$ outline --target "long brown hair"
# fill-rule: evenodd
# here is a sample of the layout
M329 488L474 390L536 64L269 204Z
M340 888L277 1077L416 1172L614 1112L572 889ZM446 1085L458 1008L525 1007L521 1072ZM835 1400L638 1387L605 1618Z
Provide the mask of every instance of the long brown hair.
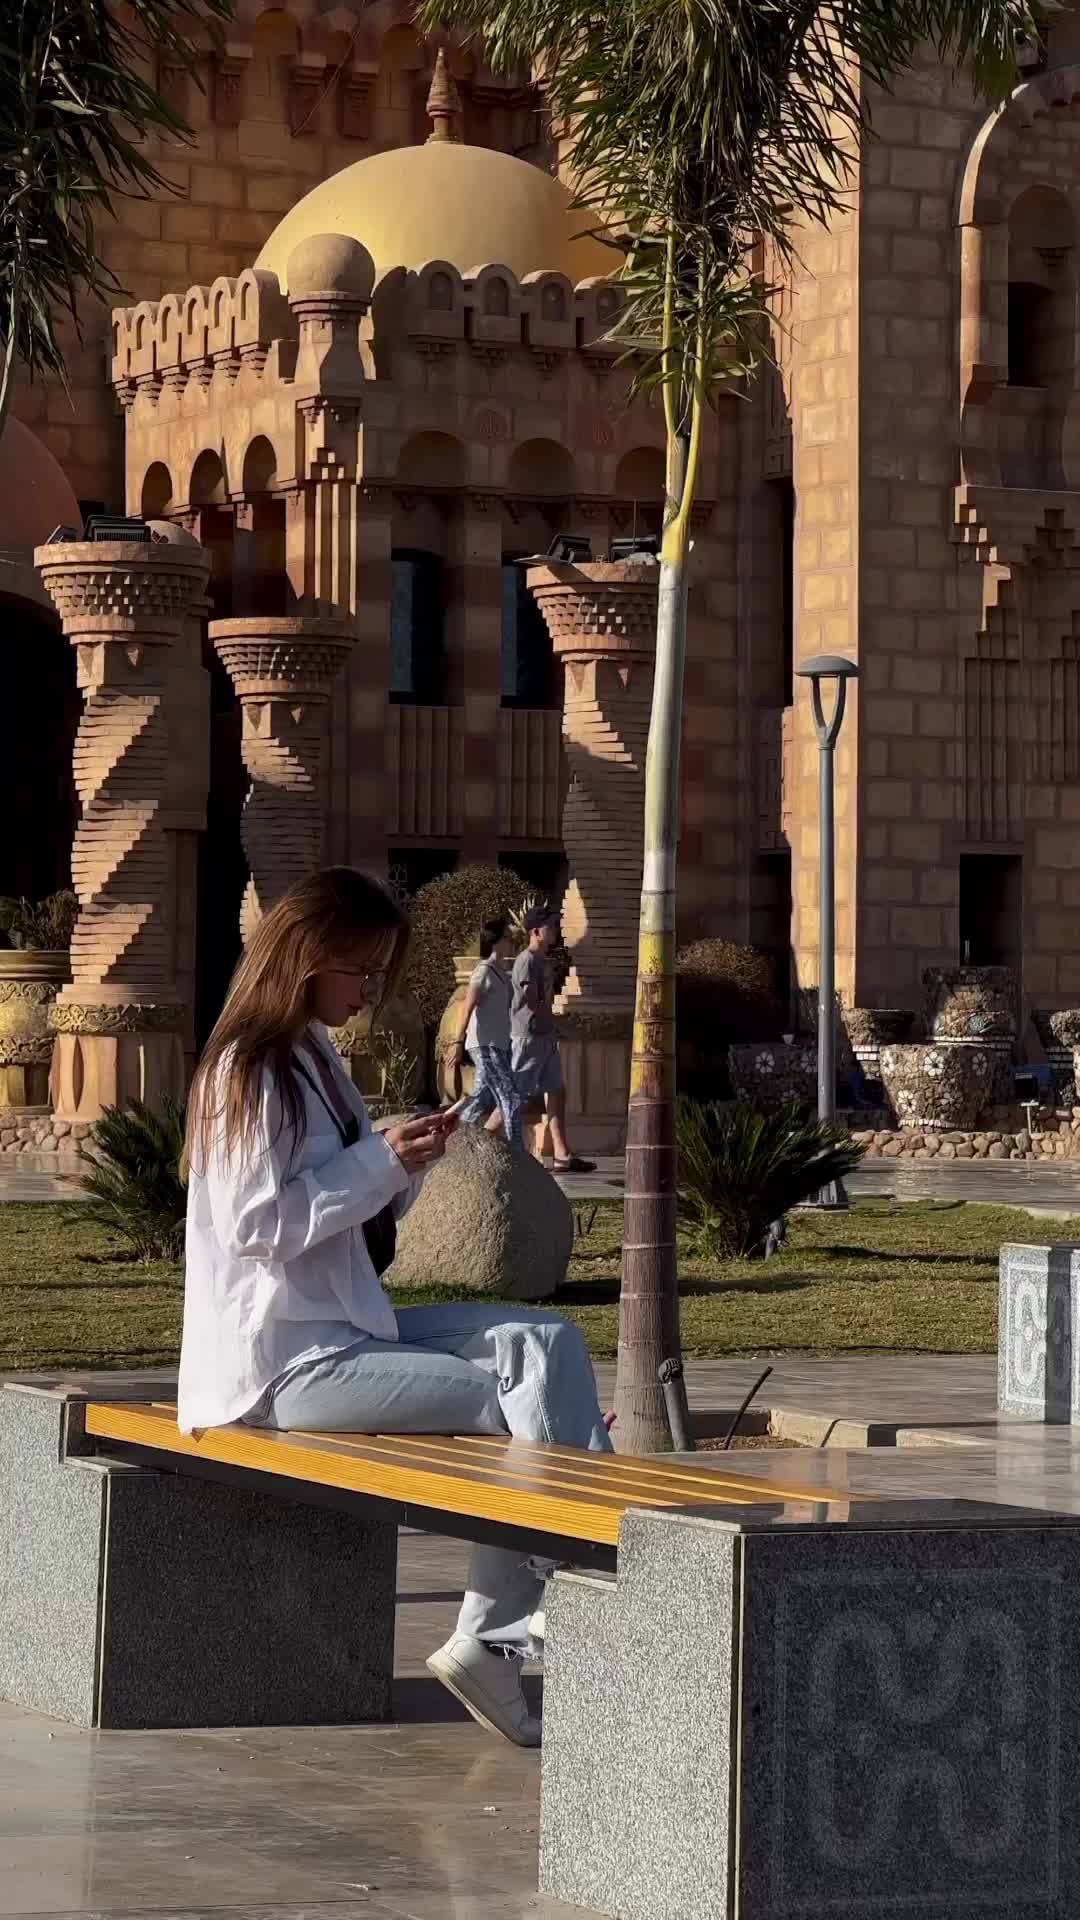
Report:
M350 868L338 867L321 870L290 888L260 920L234 975L223 1010L202 1055L190 1095L183 1166L204 1169L222 1121L226 1159L253 1151L259 1115L263 1069L270 1065L281 1106L280 1131L290 1130L297 1145L303 1138L306 1111L293 1060L294 1048L310 1018L311 983L318 974L342 962L367 940L374 954L390 934L394 936L393 956L387 969L386 994L391 994L405 957L410 925L403 908L377 880Z

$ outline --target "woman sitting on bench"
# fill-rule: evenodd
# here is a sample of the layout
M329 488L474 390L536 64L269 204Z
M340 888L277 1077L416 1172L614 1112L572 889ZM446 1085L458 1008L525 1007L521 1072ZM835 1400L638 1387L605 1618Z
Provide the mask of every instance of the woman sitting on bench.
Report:
M192 1085L185 1156L189 1181L184 1322L178 1396L179 1425L184 1432L240 1421L267 1428L382 1433L511 1434L524 1440L610 1451L587 1349L578 1330L550 1314L472 1304L393 1309L379 1280L393 1258L396 1226L457 1122L439 1113L409 1119L381 1134L373 1132L363 1099L340 1062L327 1031L384 1001L400 973L408 937L407 916L380 884L350 869L334 867L297 884L264 916L252 936ZM427 1665L480 1723L523 1746L539 1745L541 1724L529 1714L521 1683L521 1659L542 1635L542 1573L512 1551L477 1547L456 1632Z

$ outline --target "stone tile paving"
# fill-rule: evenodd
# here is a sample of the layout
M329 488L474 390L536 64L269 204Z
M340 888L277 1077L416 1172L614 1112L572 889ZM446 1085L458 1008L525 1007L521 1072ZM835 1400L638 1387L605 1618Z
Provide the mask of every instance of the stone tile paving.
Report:
M47 1915L66 1920L208 1920L220 1912L235 1920L499 1920L558 1920L581 1912L535 1894L539 1759L488 1739L427 1676L423 1660L452 1626L467 1564L466 1547L406 1532L401 1541L394 1724L378 1727L94 1735L0 1704L0 1917ZM825 1470L833 1487L900 1497L973 1499L1080 1514L1080 1430L994 1423L995 1365L990 1356L779 1359L761 1399L767 1404L836 1420L914 1429L929 1444L919 1450L803 1451L738 1456L737 1471L796 1487ZM734 1405L759 1372L761 1363L743 1358L690 1363L690 1395L695 1406ZM110 1376L109 1385L151 1389L150 1380ZM715 1471L736 1464L715 1453L696 1458ZM941 1446L933 1430L980 1444ZM612 1368L600 1368L602 1391L610 1393ZM162 1373L151 1385L167 1391L170 1376Z
M553 1920L583 1912L536 1895L539 1754L522 1752L486 1736L426 1674L422 1661L452 1628L468 1549L422 1536L404 1535L400 1549L396 1723L378 1727L91 1734L0 1703L0 1914L7 1920L46 1914L57 1920L206 1920L220 1912L233 1920Z
M1006 1162L955 1162L941 1166L880 1161L862 1165L848 1183L851 1195L881 1195L912 1201L933 1198L1012 1206L1050 1215L1080 1214L1080 1163L1070 1167L1036 1163L1025 1165ZM79 1198L76 1163L68 1157L23 1155L0 1160L0 1200L30 1201ZM604 1156L593 1174L559 1176L559 1182L572 1201L616 1200L622 1197L624 1168L621 1156Z

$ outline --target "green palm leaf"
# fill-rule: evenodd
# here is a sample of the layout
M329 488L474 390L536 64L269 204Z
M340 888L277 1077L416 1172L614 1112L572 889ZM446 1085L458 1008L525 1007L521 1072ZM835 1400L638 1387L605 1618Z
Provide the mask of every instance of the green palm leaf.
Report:
M724 1257L762 1257L770 1226L825 1185L849 1175L863 1155L843 1126L806 1118L795 1104L765 1112L742 1102L729 1106L680 1098L676 1112L679 1177L679 1215L688 1236L702 1253Z
M183 1251L187 1194L179 1174L184 1135L185 1107L167 1096L160 1112L136 1101L128 1109L107 1108L79 1151L86 1170L81 1179L90 1218L117 1231L143 1260L179 1258Z
M168 193L170 184L151 156L153 137L184 141L192 130L144 75L157 50L176 56L197 81L198 57L192 37L198 23L231 18L234 0L127 0L119 7L102 0L7 0L0 13L0 428L6 417L18 362L32 375L64 376L64 353L56 316L65 314L81 338L81 306L86 295L105 302L123 291L99 255L94 215L112 216L115 196Z

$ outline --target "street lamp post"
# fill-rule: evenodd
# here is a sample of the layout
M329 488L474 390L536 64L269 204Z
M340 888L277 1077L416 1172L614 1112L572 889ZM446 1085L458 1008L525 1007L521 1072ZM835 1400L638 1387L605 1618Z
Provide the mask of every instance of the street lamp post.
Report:
M835 745L844 719L848 681L859 677L857 664L841 656L821 655L808 658L795 671L811 683L815 729L819 748L819 972L818 995L818 1118L824 1122L836 1120L835 858L834 796L835 792ZM844 1209L848 1203L842 1180L835 1180L821 1189L814 1204L823 1209ZM821 696L824 681L836 681L835 707L827 721Z

